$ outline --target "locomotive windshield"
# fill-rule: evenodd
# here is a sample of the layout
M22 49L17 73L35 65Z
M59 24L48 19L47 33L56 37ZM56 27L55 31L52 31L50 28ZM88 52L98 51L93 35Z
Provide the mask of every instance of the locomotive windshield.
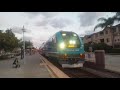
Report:
M79 48L80 46L80 42L79 38L77 34L73 32L61 32L63 40L67 48Z

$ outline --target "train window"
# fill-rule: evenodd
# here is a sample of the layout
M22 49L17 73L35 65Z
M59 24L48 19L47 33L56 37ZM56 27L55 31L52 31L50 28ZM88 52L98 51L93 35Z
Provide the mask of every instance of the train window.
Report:
M78 36L75 34L73 34L73 36Z
M62 32L61 35L62 33L62 37L64 41L68 47L72 44L74 44L74 47L80 47L80 42L79 38L77 34L72 32ZM64 36L64 34L65 34L65 35Z

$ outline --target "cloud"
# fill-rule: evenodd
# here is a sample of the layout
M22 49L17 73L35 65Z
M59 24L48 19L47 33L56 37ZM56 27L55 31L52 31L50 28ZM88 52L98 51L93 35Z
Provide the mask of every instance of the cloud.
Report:
M14 26L16 27L13 27L11 28L14 33L20 34L24 33L23 32L21 27ZM25 33L30 33L31 31L32 30L25 29Z
M46 20L36 22L35 25L38 26L45 26L50 22L48 21L45 19Z
M90 26L94 24L94 23L98 18L99 17L105 15L105 12L85 12L81 14L78 16L80 18L80 22L81 26L85 27L86 26Z
M4 18L0 16L0 26L2 26L6 23L5 22Z
M97 18L96 12L86 12L84 13L79 15L81 26L85 27L83 26L89 26L93 24L95 19Z
M41 12L40 14L46 17L46 18L50 18L54 17L58 15L58 12Z
M51 18L57 15L59 13L57 12L25 12L28 16L29 18L33 18L39 15L41 15L45 17L46 18Z
M34 17L33 21L35 26L47 26L53 19L57 17L58 13L59 12L27 12L28 16L33 17Z
M33 37L31 36L24 36L25 41L32 41ZM23 40L23 37L18 38L21 39Z
M25 12L25 15L26 13L29 18L33 18L39 15L41 13L39 12Z
M57 19L53 19L50 23L51 26L55 28L59 28L60 29L66 27L68 25L72 24L72 21L68 19L62 18L55 18Z
M46 18L42 19L39 21L35 22L35 25L38 26L44 26L42 27L53 26L51 27L56 28L60 29L66 27L68 25L72 24L72 21L69 19L64 18L60 18L56 17L58 18Z
M24 37L26 42L27 41L28 41L32 39L32 37L30 36L26 36Z
M18 34L22 34L22 31L20 27L13 27L11 28L13 32Z
M86 31L86 35L91 35L93 32L94 31Z

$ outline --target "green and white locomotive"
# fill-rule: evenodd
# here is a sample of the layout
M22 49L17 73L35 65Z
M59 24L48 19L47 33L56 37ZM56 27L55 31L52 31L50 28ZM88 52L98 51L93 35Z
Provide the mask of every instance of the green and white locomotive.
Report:
M76 33L68 31L60 31L56 33L44 44L44 55L48 57L53 57L57 59L58 61L62 66L63 67L83 67L84 62L85 60L85 56L84 45L82 40Z

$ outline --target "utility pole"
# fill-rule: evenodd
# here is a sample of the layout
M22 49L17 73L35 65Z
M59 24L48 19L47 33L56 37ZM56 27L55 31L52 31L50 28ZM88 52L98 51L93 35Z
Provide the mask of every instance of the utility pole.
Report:
M23 33L23 48L24 52L23 50L24 56L24 65L25 63L25 43L24 32L25 32L24 25L22 29Z

